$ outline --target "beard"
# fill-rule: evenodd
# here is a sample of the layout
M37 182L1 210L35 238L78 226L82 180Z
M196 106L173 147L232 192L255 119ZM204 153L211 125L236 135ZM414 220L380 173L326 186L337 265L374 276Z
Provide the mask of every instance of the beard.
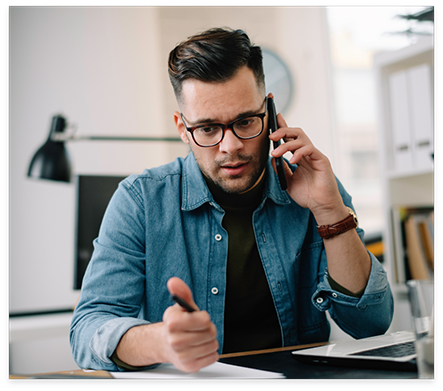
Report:
M269 150L270 144L268 138L257 155L246 155L240 153L234 156L229 156L223 159L215 160L207 167L194 155L202 173L224 192L231 194L239 194L244 193L253 188L258 182L266 167L269 155ZM248 174L233 175L228 177L221 174L221 167L226 164L233 161L238 161L249 164L247 165L254 168Z

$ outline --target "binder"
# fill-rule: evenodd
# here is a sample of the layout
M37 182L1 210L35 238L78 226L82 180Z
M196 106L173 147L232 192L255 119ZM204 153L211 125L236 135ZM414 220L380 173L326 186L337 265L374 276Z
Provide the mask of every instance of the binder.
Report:
M407 74L408 76L408 82L410 109L411 135L413 162L415 169L432 169L433 167L433 127L433 94L431 68L429 64L423 64L409 69Z
M405 223L406 241L406 246L408 254L408 259L409 267L412 279L433 279L433 274L428 266L419 228L420 216L412 215L408 217Z
M433 106L433 90L432 69L429 64L421 64L413 67L393 72L388 75L389 99L392 135L392 148L394 172L402 174L414 171L433 170L434 139Z
M432 206L421 206L417 207L409 206L394 206L392 210L393 243L394 257L394 269L396 282L401 284L410 279L422 279L433 278L434 268L434 253L433 216L434 212Z
M411 142L411 129L409 117L408 88L408 78L406 69L391 73L388 78L389 88L389 98L391 118L393 155L394 170L397 172L408 172L413 168L413 164Z

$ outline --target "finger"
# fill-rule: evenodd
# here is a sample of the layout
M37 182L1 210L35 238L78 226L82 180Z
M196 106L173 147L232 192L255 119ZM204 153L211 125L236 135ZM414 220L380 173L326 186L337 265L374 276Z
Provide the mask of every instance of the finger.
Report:
M174 365L180 370L191 373L197 372L201 369L214 363L219 359L219 354L215 351L208 354L207 355L190 360L186 360L174 362Z
M207 343L194 346L187 347L185 350L176 352L178 358L183 361L190 360L194 360L216 353L219 347L217 340L213 340Z
M194 302L192 293L190 289L186 284L186 283L179 278L177 277L173 277L169 279L167 283L167 287L171 295L176 295L180 297L197 310L198 310L198 306Z
M327 157L312 144L305 144L295 150L291 159L290 160L290 164L299 164L302 158L307 159L307 161L312 163L315 162L322 162L329 165L329 161Z
M292 171L285 160L283 160L284 166L284 173L285 171L286 180L289 181L294 173ZM276 174L278 175L277 169L276 167L275 158L272 158L271 161L272 166Z
M285 132L280 129L283 128L287 128L287 125L281 113L280 112L277 116L277 125L278 129L274 132L270 134L270 136L271 140L276 141L277 141L285 137Z
M205 345L207 350L212 346L216 346L212 350L218 350L217 334L216 330L215 325L204 332L183 332L171 334L169 341L172 348L177 352L184 351L196 348L204 349Z
M211 332L212 323L209 314L205 311L197 311L190 313L185 311L177 304L166 309L163 315L163 321L169 333L192 332Z
M282 139L282 137L285 141L285 142L301 138L305 139L310 141L305 132L301 128L297 127L280 127L273 133L271 133L270 137L274 142L278 139Z
M277 120L278 128L287 127L288 127L288 126L282 114L280 112L277 116Z
M271 152L271 156L277 157L281 156L288 152L290 152L294 153L299 149L306 146L306 142L302 139L297 138L283 143Z
M199 368L200 369L212 364L218 361L219 357L217 351L215 351L203 357L201 357L197 360L197 364Z
M180 336L177 336L177 342L183 342L183 346L187 345L189 347L194 347L214 343L218 345L217 339L217 333L215 325L211 323L211 325L208 329L191 332L184 333ZM217 347L215 350L217 350L218 346Z

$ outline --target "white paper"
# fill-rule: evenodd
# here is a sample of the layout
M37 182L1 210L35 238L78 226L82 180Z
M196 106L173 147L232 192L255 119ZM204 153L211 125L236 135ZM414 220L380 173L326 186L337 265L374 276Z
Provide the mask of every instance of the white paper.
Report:
M193 380L198 379L248 379L269 378L267 379L283 378L283 374L232 365L231 365L218 362L206 367L195 373L187 373L179 370L172 364L168 363L162 364L156 368L144 371L136 372L111 372L112 376L117 379L189 379Z

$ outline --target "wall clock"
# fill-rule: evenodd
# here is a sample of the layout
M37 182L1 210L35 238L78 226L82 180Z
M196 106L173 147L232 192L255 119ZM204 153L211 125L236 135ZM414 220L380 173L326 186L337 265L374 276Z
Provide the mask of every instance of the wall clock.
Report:
M282 113L284 115L289 107L294 95L294 85L290 70L284 61L273 51L262 47L264 74L265 72L266 93L272 92L274 94L277 111Z

